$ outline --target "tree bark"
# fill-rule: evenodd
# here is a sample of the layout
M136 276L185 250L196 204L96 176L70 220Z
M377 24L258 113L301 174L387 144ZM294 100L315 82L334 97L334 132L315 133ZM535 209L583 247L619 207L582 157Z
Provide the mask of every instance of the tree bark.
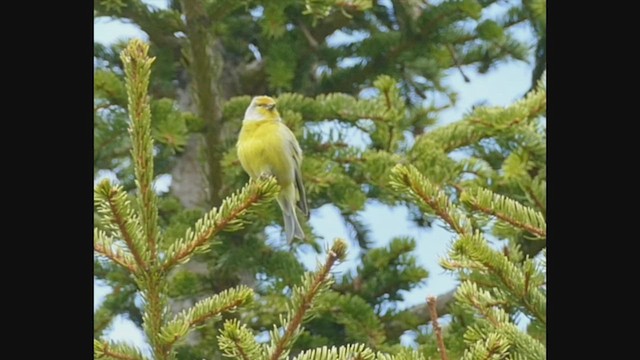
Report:
M211 29L211 20L206 11L204 3L200 0L182 0L182 6L185 17L190 59L190 64L189 68L195 92L194 97L199 115L205 122L204 137L205 141L206 169L208 184L209 205L218 206L221 201L220 189L222 185L222 172L220 168L223 152L221 137L222 127L222 103L220 85L220 76L223 66L222 49L218 39L214 39Z

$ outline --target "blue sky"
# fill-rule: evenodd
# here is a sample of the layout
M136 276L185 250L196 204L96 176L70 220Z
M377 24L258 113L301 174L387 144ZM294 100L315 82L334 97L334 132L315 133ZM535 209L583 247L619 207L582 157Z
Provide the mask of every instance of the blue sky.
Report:
M443 271L438 264L439 258L445 255L453 236L438 224L431 229L421 229L409 223L407 210L401 207L392 208L371 202L362 214L371 228L371 233L376 246L384 246L395 236L409 236L416 239L417 245L415 252L419 263L428 269L430 274L426 284L406 294L406 299L402 306L409 306L423 302L427 295L438 295L455 287L455 279ZM489 105L508 105L523 95L529 89L532 65L519 62L510 62L499 66L485 75L478 74L471 68L464 69L471 82L465 83L458 71L453 71L446 84L459 92L457 106L443 111L439 120L440 126L460 119L474 105L482 101ZM338 237L348 239L347 232L339 218L339 212L331 206L324 206L313 211L310 222L314 229L329 242ZM138 28L132 25L104 18L94 20L94 40L106 44L122 39L133 37L147 38ZM141 347L144 343L144 335L129 321L121 317L116 319L110 329L105 333L108 338L132 343ZM94 308L96 308L110 289L95 282ZM349 259L337 269L338 273L358 265L351 259L357 258L357 252L351 252ZM299 253L303 261L310 269L316 265L317 256ZM518 37L531 40L531 33L526 27L521 26L516 29ZM156 6L164 6L165 0L143 1ZM279 233L279 229L274 227L266 230L269 235Z

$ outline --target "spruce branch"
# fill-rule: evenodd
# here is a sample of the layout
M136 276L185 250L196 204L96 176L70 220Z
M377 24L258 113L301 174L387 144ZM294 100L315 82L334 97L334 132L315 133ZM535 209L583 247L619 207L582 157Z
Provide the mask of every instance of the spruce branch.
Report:
M309 311L312 307L316 296L327 290L331 282L329 273L334 264L339 260L344 260L346 256L347 245L345 241L337 238L329 251L325 264L313 275L308 273L303 276L302 285L293 287L293 292L289 306L289 310L285 317L281 317L281 324L284 329L282 336L276 327L270 332L271 338L271 343L267 350L267 358L271 360L278 360L286 357L291 347L301 332L301 325L304 320L310 316Z
M529 313L546 325L546 297L540 288L545 278L537 270L534 264L529 260L520 268L503 254L492 249L480 233L476 232L472 235L463 235L454 244L450 254L451 260L446 259L439 262L446 270L455 270L474 269L480 271L486 271L498 278L501 285L505 287L512 296L515 302L520 304Z
M225 321L223 328L217 338L219 346L222 351L224 356L237 359L248 360L258 359L261 354L261 347L256 341L251 331L243 324L241 324L235 319Z
M94 339L94 359L104 359L127 360L147 360L138 349L129 345L119 342L108 342Z
M490 333L485 337L473 343L465 350L461 360L491 360L506 359L508 355L509 343L505 337L495 333Z
M525 230L538 236L538 239L546 238L546 221L541 213L519 203L502 195L496 194L489 190L480 188L463 191L460 200L469 205L474 209L488 215L493 216L514 226Z
M435 335L436 335L437 343L440 354L442 360L448 360L448 357L446 351L442 334L442 330L438 322L438 314L436 309L437 301L436 296L430 296L427 298L427 302Z
M486 160L481 158L475 157L471 157L465 158L457 162L455 171L461 174L461 175L465 173L474 175L479 178L484 179L492 179L497 177L497 173ZM457 184L454 184L455 187Z
M357 359L368 360L372 360L376 359L376 354L370 349L363 344L348 344L350 345L341 346L337 348L334 346L330 348L324 346L324 347L303 351L294 358L294 360L353 360Z
M104 231L94 228L94 251L106 257L115 263L127 269L132 273L136 273L138 270L136 262L131 253L121 248L114 244L114 239L106 234Z
M138 289L136 288L134 284L128 284L126 285L119 282L110 281L110 285L112 286L112 291L106 295L98 308L94 312L94 338L100 338L103 333L117 315L132 310L128 307L133 305L132 298ZM120 275L115 275L112 277L126 276L126 272L122 270ZM101 277L103 276L97 274L102 271L97 271L96 276ZM132 319L135 315L131 314ZM133 280L128 281L133 282Z
M483 139L491 137L503 132L512 131L514 126L528 125L532 120L544 114L546 110L546 92L544 88L539 86L536 90L531 92L524 98L507 107L478 107L470 114L461 120L436 129L417 138L414 147L419 147L422 141L433 141L441 147L446 154L456 149L474 144Z
M159 334L166 347L171 346L185 336L192 329L202 324L207 320L218 316L224 313L233 312L239 307L245 305L253 300L253 290L243 285L234 288L228 289L220 293L199 301L191 308L183 311L162 327Z
M115 316L115 314L103 305L98 308L94 313L94 336L99 337L112 321Z
M540 342L529 335L520 331L515 324L512 323L507 313L502 309L494 306L495 301L489 292L479 288L476 284L470 281L465 281L460 286L456 294L456 300L473 308L479 312L488 322L485 324L481 323L471 328L465 335L465 340L469 342L474 342L483 341L489 344L489 335L485 332L495 333L498 337L504 337L508 342L506 346L519 355L527 359L539 359L541 360L546 358L546 349Z
M412 165L404 165L398 164L392 170L390 185L395 190L399 192L407 192L418 204L431 209L441 218L458 234L463 235L470 234L472 230L469 219L455 207L444 192L427 179Z
M253 207L266 202L274 197L279 188L274 177L263 179L252 180L241 189L225 199L219 208L214 208L197 221L193 229L188 229L183 237L172 244L167 251L167 259L162 265L165 272L178 264L187 262L196 251L205 251L210 245L209 240L221 230L234 231L242 227L242 219Z
M97 210L101 217L105 226L110 230L120 235L120 236L127 246L133 257L138 268L146 268L149 257L146 244L143 240L142 227L139 222L137 214L134 211L126 194L120 185L113 186L107 178L99 183L94 191L94 201L97 206ZM94 230L94 244L96 239Z
M137 39L130 41L125 49L121 52L120 57L124 66L128 99L128 111L131 122L129 129L133 147L131 152L136 180L141 227L148 263L137 280L145 302L143 318L143 327L152 346L155 359L162 360L174 358L170 347L164 346L159 336L167 312L166 281L165 274L157 268L158 256L157 246L159 239L157 197L153 189L153 142L151 130L151 112L147 94L152 63L155 59L148 56L149 45Z
M139 40L135 39L130 41L126 48L121 54L121 59L123 63L126 77L126 86L128 98L128 110L131 121L129 130L132 141L132 155L138 192L138 199L140 211L140 219L150 254L149 260L153 263L157 258L157 244L159 240L157 198L153 188L154 167L153 158L153 139L151 133L151 112L147 93L148 91L151 66L155 59L148 56L149 45Z
M373 306L359 296L349 294L335 288L334 285L333 291L329 291L317 297L317 301L314 308L319 317L332 319L330 320L344 327L344 340L352 343L361 342L374 349L378 348L385 343L386 337L383 322L376 313Z
M250 6L250 0L219 0L217 1L205 1L204 4L208 15L214 22L221 21L227 17L231 13L235 10L241 7L246 7Z
M393 355L379 352L376 355L375 359L378 360L426 360L423 354L415 350L405 347L400 349L397 353Z
M138 25L145 33L149 35L151 42L160 47L165 47L173 49L179 48L181 41L173 34L184 31L183 21L179 21L179 13L173 10L167 9L167 10L156 8L152 11L144 1L140 0L129 0L120 2L120 7L110 7L105 4L108 2L101 0L94 0L94 9L96 17L101 16L130 19L134 23Z
M329 348L326 346L301 352L293 360L425 360L424 356L414 350L403 349L394 355L380 352L376 353L362 343L345 345L338 347L333 346Z
M146 270L138 284L142 290L142 296L145 302L143 317L143 327L147 337L151 344L155 360L165 360L174 359L174 355L170 346L166 346L160 334L168 312L167 299L166 279L164 272L153 270Z
M385 123L385 127L387 128L387 139L386 144L383 144L384 149L388 152L393 152L394 138L398 136L397 134L396 127L402 120L406 112L405 104L400 95L397 82L391 77L386 75L382 75L377 77L373 84L380 92L378 99L381 107L385 109L384 113L384 117L388 119ZM375 133L373 138L376 138Z
M397 237L392 239L388 246L369 250L362 258L362 264L357 267L357 276L353 277L349 274L344 276L340 285L334 287L338 292L353 291L364 300L372 304L378 305L386 301L399 301L403 298L398 292L402 290L408 291L427 278L429 272L416 264L416 258L410 254L417 247L414 239L407 237ZM387 269L381 273L380 269Z
M531 183L527 184L525 188L527 195L536 206L542 214L546 213L546 180L537 178L531 181Z

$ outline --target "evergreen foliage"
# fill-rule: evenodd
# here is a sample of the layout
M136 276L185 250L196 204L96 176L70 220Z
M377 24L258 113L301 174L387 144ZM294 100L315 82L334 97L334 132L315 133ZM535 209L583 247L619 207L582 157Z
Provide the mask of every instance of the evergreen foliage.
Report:
M194 359L227 357L246 359L432 359L441 357L426 304L408 308L398 307L407 292L425 282L429 273L417 263L416 239L399 236L383 247L375 247L363 211L367 205L406 206L417 226L445 226L455 239L441 266L457 275L461 282L453 297L439 297L438 316L451 315L450 323L442 322L442 334L449 358L545 358L546 313L546 146L544 70L545 66L546 1L509 1L502 15L487 16L495 1L297 1L169 1L168 9L157 9L139 0L113 1L94 0L95 15L131 20L148 35L148 45L138 40L106 46L95 44L94 177L111 174L95 186L94 275L113 289L94 314L94 357L109 359ZM234 147L242 116L253 95L273 94L284 120L300 141L305 157L302 170L311 209L329 205L337 209L361 255L355 269L335 278L330 275L336 263L346 258L346 241L336 240L314 273L306 272L293 250L321 252L320 237L307 223L302 225L309 239L290 248L266 236L264 229L282 220L273 197L280 190L273 179L250 181L239 165ZM443 80L473 66L484 73L507 59L525 60L530 50L512 34L511 28L527 22L536 32L532 91L508 107L476 107L455 123L434 127L441 111L455 104L456 94ZM128 344L105 341L104 334L114 317L122 313L144 330L152 352L146 354ZM400 346L400 335L416 333L417 351ZM168 194L157 190L158 179L171 174L172 184ZM337 43L335 33L343 33L362 40ZM526 332L515 323L524 316L532 320Z

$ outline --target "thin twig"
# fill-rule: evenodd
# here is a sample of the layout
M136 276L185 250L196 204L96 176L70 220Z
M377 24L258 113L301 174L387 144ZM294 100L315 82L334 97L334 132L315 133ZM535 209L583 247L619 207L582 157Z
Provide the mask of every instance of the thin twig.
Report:
M461 75L462 75L465 82L469 84L470 80L464 72L462 68L462 66L451 44L447 44L446 46L452 58L455 65L459 71Z
M433 326L434 331L437 339L437 343L440 354L442 360L449 360L447 355L446 350L443 339L441 328L438 322L438 317L436 308L437 302L437 298L434 296L429 296L427 299L428 307L431 315L431 319Z
M303 34L307 40L311 48L315 51L317 51L319 47L319 43L318 42L313 36L307 27L302 21L298 21L299 28L300 28Z

